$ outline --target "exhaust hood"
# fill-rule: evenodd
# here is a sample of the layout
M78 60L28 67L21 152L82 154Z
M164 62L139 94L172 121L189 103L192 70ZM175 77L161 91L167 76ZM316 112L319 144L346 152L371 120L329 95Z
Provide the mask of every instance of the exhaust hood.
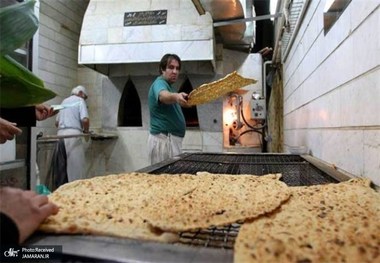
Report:
M146 63L158 63L165 53L177 53L183 62L210 62L215 69L215 44L213 26L213 19L209 13L200 16L191 0L162 1L154 0L112 0L90 0L83 21L79 42L78 63L110 76L111 65Z

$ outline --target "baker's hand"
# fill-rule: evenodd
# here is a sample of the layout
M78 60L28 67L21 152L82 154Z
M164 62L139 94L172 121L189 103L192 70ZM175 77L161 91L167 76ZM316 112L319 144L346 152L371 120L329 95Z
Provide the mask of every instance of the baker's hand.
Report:
M46 119L52 116L53 116L58 113L57 109L55 112L49 105L41 104L40 104L35 106L36 115L36 119L39 121L45 120Z
M20 244L26 240L39 226L48 216L58 213L58 207L54 204L49 202L48 197L44 195L39 195L32 191L25 191L20 189L8 187L0 187L0 211L10 217L17 225L19 232L19 242Z
M179 93L177 95L177 101L180 105L181 107L185 107L187 108L192 106L188 105L187 98L188 98L188 94L187 94L183 92Z
M16 123L10 122L4 119L0 118L0 143L2 144L6 142L7 140L11 140L13 139L15 135L20 135L22 132L22 130L18 128Z

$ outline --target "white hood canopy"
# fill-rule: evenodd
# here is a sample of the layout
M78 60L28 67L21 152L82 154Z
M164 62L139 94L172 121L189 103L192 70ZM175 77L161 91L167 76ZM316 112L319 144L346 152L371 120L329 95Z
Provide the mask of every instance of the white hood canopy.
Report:
M109 76L110 71L110 65L159 62L164 53L174 53L179 55L184 63L198 61L209 61L215 68L215 46L212 16L208 13L200 16L191 0L160 1L156 0L90 0L89 4L84 17L79 42L79 63Z

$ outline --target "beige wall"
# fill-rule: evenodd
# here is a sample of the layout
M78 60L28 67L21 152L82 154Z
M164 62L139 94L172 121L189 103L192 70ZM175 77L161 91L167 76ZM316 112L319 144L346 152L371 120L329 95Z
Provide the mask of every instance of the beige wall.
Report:
M323 9L325 4L324 0L311 1L295 40L283 65L284 101L284 144L285 148L293 146L307 146L312 155L326 162L332 166L356 176L370 178L375 184L380 185L380 114L380 79L379 20L380 14L379 1L375 0L367 1L352 1L328 33L324 35L323 24Z
M88 105L92 130L101 126L100 121L101 114L97 113L100 98L101 100L101 88L97 89L96 82L100 75L78 64L78 45L83 17L87 7L88 0L64 0L60 1L46 0L39 0L36 5L35 12L39 19L39 29L33 39L33 72L39 76L44 82L46 87L56 92L57 97L45 103L52 104L60 104L65 97L69 96L73 87L80 84L86 86L89 94ZM33 129L31 167L32 184L34 183L36 171L34 166L36 161L37 151L39 157L37 161L42 178L44 178L51 164L51 159L52 149L51 145L36 147L33 143L34 136L42 131L44 135L56 135L55 118L51 118L37 123L37 128ZM87 173L93 172L91 170L93 161L90 153L97 152L102 156L102 151L97 144L93 145L90 139L86 144L87 154L89 158L86 164ZM96 169L99 171L104 171L104 162L98 162Z
M65 97L69 95L72 88L79 84L78 73L79 66L78 63L78 41L83 17L88 1L84 0L83 1L67 0L63 1L41 0L36 3L36 13L39 18L39 29L34 37L33 64L33 71L45 82L45 86L57 93L57 97L48 102L51 104L59 104ZM38 127L54 127L54 118L38 123Z

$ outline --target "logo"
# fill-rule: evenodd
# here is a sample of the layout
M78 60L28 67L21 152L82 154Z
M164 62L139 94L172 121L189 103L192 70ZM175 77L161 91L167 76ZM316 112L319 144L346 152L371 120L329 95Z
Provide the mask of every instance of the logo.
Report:
M18 257L18 252L21 250L14 250L14 248L10 248L9 250L4 252L4 256L7 257Z

